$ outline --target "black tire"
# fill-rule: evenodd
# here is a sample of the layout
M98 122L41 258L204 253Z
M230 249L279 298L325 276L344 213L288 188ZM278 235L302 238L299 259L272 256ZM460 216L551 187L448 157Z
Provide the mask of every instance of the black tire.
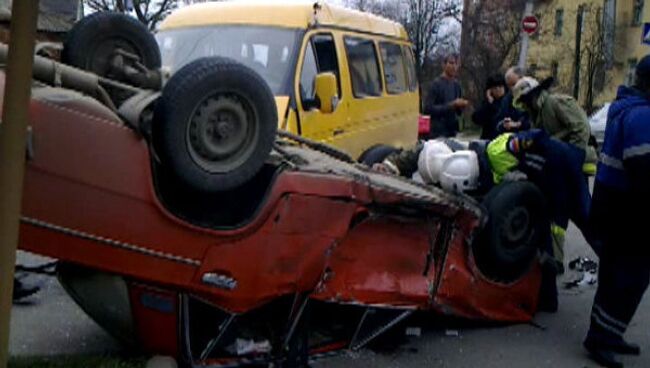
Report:
M360 156L359 161L360 162L368 166L383 162L386 157L393 153L399 151L395 148L387 145L377 145L372 147L367 150Z
M149 69L158 69L161 65L161 54L155 38L145 25L133 18L124 14L109 12L99 12L90 15L77 22L67 35L64 41L61 59L63 63L83 69L104 77L113 77L110 64L115 51L118 48L138 56L142 64Z
M181 181L197 190L205 192L217 192L233 189L248 181L259 171L270 154L277 129L277 111L273 94L263 79L251 69L231 59L214 57L198 59L186 65L175 73L164 88L155 110L153 128L154 144L164 167L171 169Z
M502 282L511 282L517 280L528 271L537 254L538 250L543 248L550 226L544 197L540 190L530 182L520 181L516 182L505 182L493 188L484 199L483 203L487 210L489 217L486 225L473 244L473 252L477 266L485 276L495 281Z

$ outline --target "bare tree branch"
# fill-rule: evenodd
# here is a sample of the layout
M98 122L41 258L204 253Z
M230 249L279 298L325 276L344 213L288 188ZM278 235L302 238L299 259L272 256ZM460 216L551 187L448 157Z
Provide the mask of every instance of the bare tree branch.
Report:
M146 25L149 29L154 30L161 21L173 10L178 7L179 2L186 4L210 1L223 1L221 0L132 0L133 9L129 9L127 0L84 0L86 6L93 11L111 11L133 15L142 23Z

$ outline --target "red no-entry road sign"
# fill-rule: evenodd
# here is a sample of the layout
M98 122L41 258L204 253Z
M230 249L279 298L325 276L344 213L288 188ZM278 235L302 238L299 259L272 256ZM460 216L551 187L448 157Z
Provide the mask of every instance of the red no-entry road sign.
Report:
M522 30L526 33L530 35L531 35L537 32L539 28L539 21L536 16L532 15L531 15L524 17L522 21Z

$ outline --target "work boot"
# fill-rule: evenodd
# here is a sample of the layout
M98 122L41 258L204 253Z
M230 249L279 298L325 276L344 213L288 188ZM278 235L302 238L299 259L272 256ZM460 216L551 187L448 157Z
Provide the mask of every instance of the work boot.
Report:
M542 266L542 278L539 293L538 311L552 313L558 312L558 299L557 282L556 278L557 274L557 270L551 262L545 262Z
M627 355L640 355L641 351L640 346L636 344L628 342L621 338L621 339L617 341L607 342L602 342L595 339L591 339L588 337L584 343L585 347L589 346L590 348L594 349L607 350L618 354Z
M36 293L40 290L40 287L33 285L28 285L18 279L14 278L13 291L13 302L17 302Z
M587 340L583 344L586 349L590 354L591 359L600 365L606 368L622 368L624 367L623 363L617 360L616 356L613 351L604 349L599 346L595 346Z

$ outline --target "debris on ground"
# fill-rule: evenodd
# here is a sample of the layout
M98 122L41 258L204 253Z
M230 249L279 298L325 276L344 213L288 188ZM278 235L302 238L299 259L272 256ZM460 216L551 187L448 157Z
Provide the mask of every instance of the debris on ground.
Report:
M579 257L571 261L570 261L568 265L570 270L574 270L580 272L591 272L596 273L598 269L598 263L586 257Z
M598 263L586 257L579 257L571 261L568 264L570 270L578 275L572 280L564 283L564 289L570 289L588 286L597 284L598 278Z
M405 335L408 336L420 337L421 335L421 328L417 327L407 327L405 331Z
M449 337L459 337L460 335L458 330L454 330L448 329L447 331L446 329L445 335Z
M178 365L175 359L171 357L163 356L154 356L149 360L147 361L146 366L145 368L176 368L179 366Z
M257 354L270 353L272 348L270 342L267 340L256 342L253 340L237 338L233 344L226 348L228 352L239 356L244 355L253 354Z

